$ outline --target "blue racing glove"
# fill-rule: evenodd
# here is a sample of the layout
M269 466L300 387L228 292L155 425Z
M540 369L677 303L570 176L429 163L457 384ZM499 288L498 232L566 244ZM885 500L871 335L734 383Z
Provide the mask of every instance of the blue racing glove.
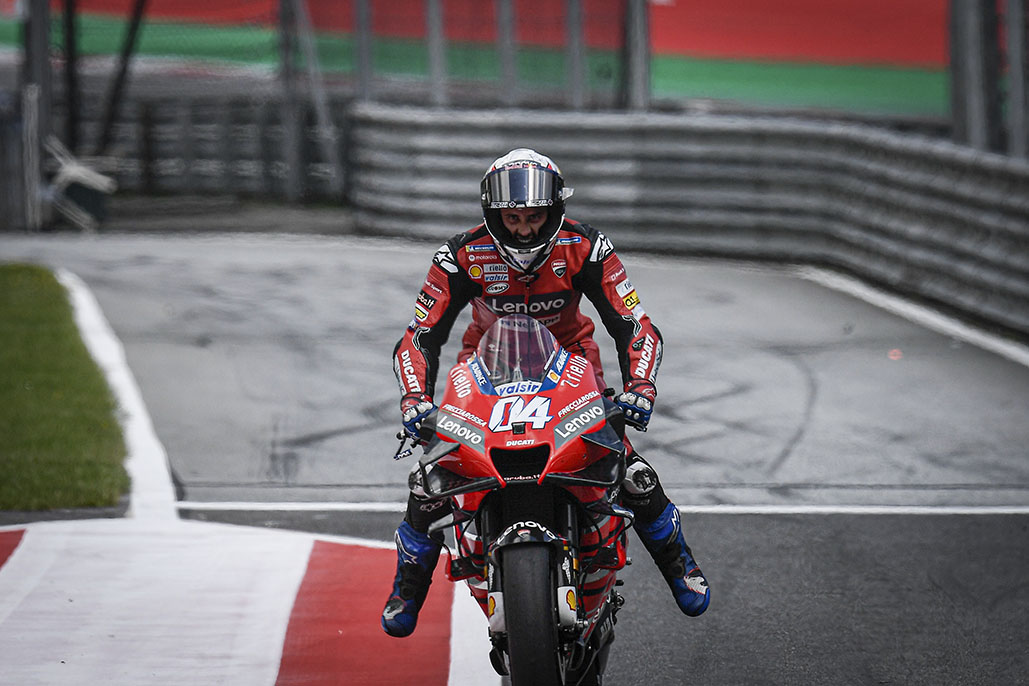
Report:
M633 380L625 384L625 390L614 398L615 402L624 414L626 423L638 430L645 431L652 415L653 407L656 396L656 388L653 383L645 380Z
M423 393L411 393L404 396L401 401L402 422L408 435L416 439L420 438L420 431L426 418L437 410L437 406L432 401L431 397Z

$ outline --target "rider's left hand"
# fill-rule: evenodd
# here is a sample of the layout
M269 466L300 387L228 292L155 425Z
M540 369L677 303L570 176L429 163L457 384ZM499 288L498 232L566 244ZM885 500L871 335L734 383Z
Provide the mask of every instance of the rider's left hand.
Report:
M654 403L656 396L656 388L653 383L645 380L632 380L626 384L623 392L613 399L622 411L625 417L626 423L641 431L645 431L652 415Z

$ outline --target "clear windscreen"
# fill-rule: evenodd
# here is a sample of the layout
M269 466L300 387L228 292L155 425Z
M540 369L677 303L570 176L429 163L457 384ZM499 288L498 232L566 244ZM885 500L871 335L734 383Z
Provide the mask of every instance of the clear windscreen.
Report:
M526 315L516 314L500 318L485 332L477 347L477 354L494 387L514 382L529 381L542 382L544 375L561 348L549 330L533 318Z

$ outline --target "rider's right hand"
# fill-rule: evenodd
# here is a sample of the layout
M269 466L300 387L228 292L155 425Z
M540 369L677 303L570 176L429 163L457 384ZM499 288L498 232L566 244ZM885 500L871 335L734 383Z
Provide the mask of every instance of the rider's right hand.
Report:
M411 393L404 396L401 400L402 423L409 436L416 439L420 438L420 431L423 423L427 417L438 409L432 401L431 397L423 393Z

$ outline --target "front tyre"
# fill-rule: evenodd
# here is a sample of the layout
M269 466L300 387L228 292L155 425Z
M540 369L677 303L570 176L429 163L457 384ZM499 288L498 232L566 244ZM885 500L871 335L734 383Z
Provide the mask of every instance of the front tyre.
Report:
M501 571L510 673L512 686L560 686L557 622L551 564L551 548L541 544L522 544L505 547L502 552Z

